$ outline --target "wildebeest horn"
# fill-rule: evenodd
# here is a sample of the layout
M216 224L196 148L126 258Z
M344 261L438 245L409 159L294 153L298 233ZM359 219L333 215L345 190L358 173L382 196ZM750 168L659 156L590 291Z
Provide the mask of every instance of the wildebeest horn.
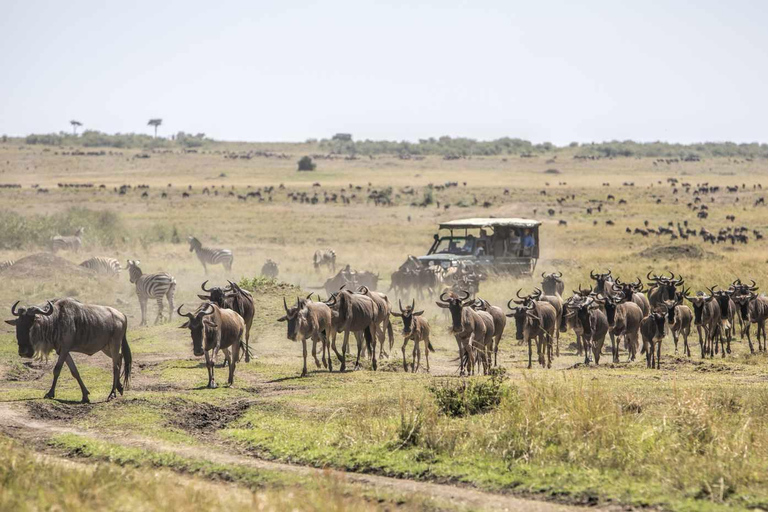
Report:
M675 274L671 271L669 271L670 275L669 281L670 280L674 280L675 278Z
M415 311L415 299L416 298L412 299L411 311Z
M306 298L307 300L311 300L311 297L313 293L311 292Z
M365 295L369 294L369 290L367 286L363 285L361 285L358 289L359 292L365 294Z
M177 314L180 316L186 317L190 319L191 319L195 316L191 313L187 313L185 314L181 312L181 308L182 308L184 304L181 304L177 309Z
M544 272L542 272L541 277L544 278L546 277L546 273Z
M517 297L521 299L525 299L526 297L520 295L520 293L522 290L522 288L521 288L517 290L516 295Z
M558 271L554 273L553 272L553 276L555 274L557 274L556 277L561 278L563 276L562 272Z
M16 309L17 305L21 302L19 301L16 302L16 303L12 305L11 312L14 316L21 316L19 312L19 314L17 314Z
M617 285L615 282L612 286L612 289L615 291L621 291L622 289L622 287Z
M398 299L398 301L401 314L402 313L404 312L402 305L401 299Z
M211 290L206 288L206 285L208 281L207 279L201 286L202 290L206 292L210 292Z
M759 289L759 288L756 284L756 282L752 279L750 279L750 280L752 284L748 287L751 291L755 291Z
M598 277L599 276L594 274L594 270L591 270L590 273L590 277L593 279L597 279Z
M513 310L516 308L511 305L513 303L514 299L510 299L507 305L508 309Z
M203 316L207 316L212 314L215 312L215 308L211 305L213 304L208 303L207 305L206 303L206 309L202 311ZM210 307L210 312L206 312L209 307Z
M286 313L290 312L289 311L289 308L287 306L287 302L285 298L285 297L283 298L284 306Z
M659 276L653 275L653 277L651 277L651 271L649 271L646 276L648 280L653 281L657 281L660 279Z
M612 275L612 271L609 267L607 274L606 272L606 276L610 276Z
M466 291L462 291L463 295L464 294L466 295L464 297L460 297L460 300L463 301L469 298L470 297L470 293Z
M36 314L40 314L44 316L50 316L53 312L53 305L49 299L46 303L47 310L43 310L38 307L34 307L29 309L28 311L32 311Z
M443 302L449 302L447 301L451 298L450 297L447 299L443 297L447 294L449 293L446 291L444 291L440 296L440 301Z

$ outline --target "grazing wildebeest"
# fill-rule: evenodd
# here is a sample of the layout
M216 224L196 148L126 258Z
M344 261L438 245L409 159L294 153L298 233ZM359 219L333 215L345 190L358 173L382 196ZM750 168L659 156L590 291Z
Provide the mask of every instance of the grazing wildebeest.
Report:
M214 375L214 365L219 350L223 351L230 361L228 381L229 386L233 385L235 372L239 356L239 352L245 330L245 324L241 316L234 311L220 308L211 302L206 302L193 313L181 313L182 304L176 312L188 320L179 327L190 330L192 339L194 356L200 357L204 355L208 372L208 388L213 389L217 387ZM231 357L228 353L231 347L232 352Z
M494 323L493 363L493 366L497 366L497 356L501 338L506 326L506 316L502 308L497 306L491 305L487 300L477 297L472 307L476 310L487 311L493 319Z
M328 304L336 313L336 318L332 320L337 332L344 332L344 337L341 357L341 371L345 371L346 365L346 354L348 349L350 332L355 333L363 331L368 351L371 355L373 371L377 369L377 356L375 350L378 309L376 302L366 295L353 293L345 288L330 297ZM362 352L362 345L358 337L358 348L355 369L360 368L360 359Z
M468 374L474 374L475 356L475 349L485 342L486 329L485 323L480 315L469 307L473 300L465 290L462 297L444 292L436 303L440 308L448 309L451 315L452 323L451 330L458 344L460 365L459 369L460 375L464 375L465 367Z
M45 309L39 307L17 308L19 300L12 306L11 312L16 318L12 320L5 320L7 324L15 326L19 356L26 358L38 357L47 357L50 352L55 350L58 356L53 372L53 380L50 390L46 393L45 398L54 398L57 379L65 362L81 388L83 404L89 402L89 393L79 374L70 353L82 353L90 356L100 351L112 358L113 374L112 388L107 400L115 398L118 391L122 396L124 389L129 389L132 361L131 351L126 338L127 320L124 314L110 307L83 304L73 299L67 298L53 301L47 301ZM124 364L122 385L120 381L122 363Z
M701 292L697 292L697 296L692 298L686 295L683 297L692 303L694 312L694 325L696 326L700 344L702 359L707 356L714 357L714 345L721 335L720 330L721 313L719 303L715 300L711 288L709 297ZM702 337L702 327L704 330L704 337Z
M415 311L415 298L410 305L403 308L402 303L399 301L400 313L392 311L392 315L402 318L404 339L403 345L401 349L403 357L403 363L404 371L408 372L408 366L406 358L406 348L409 340L413 340L414 344L411 367L412 372L416 372L420 365L421 353L420 345L423 341L425 346L426 368L429 373L430 368L429 363L429 351L434 352L430 339L430 328L427 320L423 318L423 311Z
M688 358L691 355L688 341L693 320L693 313L687 305L682 304L683 298L687 294L687 290L683 292L678 292L675 301L666 301L665 305L668 311L667 320L670 330L672 334L675 347L675 352L677 355L679 338L682 334L683 340L683 352Z
M661 344L665 334L665 320L668 313L666 306L662 304L641 321L640 330L644 345L648 368L653 368L660 369Z
M564 283L562 279L562 272L555 272L548 274L542 271L542 289L545 295L558 295L562 296L564 292Z
M513 307L511 299L507 305L511 312L506 315L515 319L516 325L516 339L522 340L528 344L529 361L528 368L532 368L532 338L536 337L538 360L541 366L551 368L552 352L552 339L557 326L555 309L550 303L542 301L529 301L526 305Z
M334 250L330 249L325 250L316 250L313 256L313 264L315 271L319 271L321 266L325 266L331 270L334 274L336 271L336 254Z
M74 236L63 236L57 235L51 238L51 249L53 253L55 253L60 250L68 250L78 252L82 245L82 235L84 234L85 228L83 227L79 227Z
M563 315L571 317L580 325L584 341L584 364L590 364L590 351L591 351L596 365L599 364L599 360L601 355L604 342L609 330L608 320L605 312L599 306L592 297L585 298L587 299L570 301L565 307Z
M267 259L261 269L261 275L267 278L272 279L276 279L279 274L279 268L277 263L271 259Z
M641 309L635 302L627 302L623 296L619 294L614 297L608 297L598 294L597 299L605 309L610 329L609 332L611 336L613 363L619 363L619 341L623 338L625 348L628 352L628 361L634 361L639 347L639 335L640 323L644 317Z
M231 271L233 262L233 255L232 251L228 249L210 248L205 248L197 238L189 236L188 241L190 245L190 252L194 251L204 268L205 273L207 276L207 265L211 265L222 264L226 271Z
M251 354L249 343L250 333L255 313L255 308L253 298L250 292L244 290L232 281L228 281L229 286L225 288L215 287L208 289L204 286L208 283L207 279L201 286L202 290L208 293L208 295L197 295L201 300L213 302L220 308L232 310L236 312L243 318L245 325L245 343L244 347L245 362L250 362Z
M136 292L140 305L142 319L140 325L143 326L147 324L146 317L147 302L149 298L155 298L158 305L158 314L155 320L155 324L159 323L162 319L163 303L163 297L167 298L169 305L169 322L174 309L174 298L176 286L175 278L169 274L165 272L144 275L141 269L139 260L127 260L130 283L135 284Z
M322 342L322 365L333 371L330 349L330 340L332 319L330 307L321 302L312 302L309 298L301 299L297 297L297 301L294 307L288 308L284 297L284 306L286 314L277 320L281 322L287 322L287 339L294 341L301 337L303 352L303 364L302 377L307 375L307 339L313 339L312 353L317 368L320 368L320 362L317 357L316 352L317 343Z

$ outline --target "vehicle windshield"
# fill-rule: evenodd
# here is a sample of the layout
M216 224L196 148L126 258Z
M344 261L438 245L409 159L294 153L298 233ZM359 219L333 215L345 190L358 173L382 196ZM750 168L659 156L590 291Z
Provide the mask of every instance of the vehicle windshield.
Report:
M458 255L465 254L471 254L474 249L475 243L475 239L471 235L468 237L445 237L441 238L434 252L440 254L454 254Z

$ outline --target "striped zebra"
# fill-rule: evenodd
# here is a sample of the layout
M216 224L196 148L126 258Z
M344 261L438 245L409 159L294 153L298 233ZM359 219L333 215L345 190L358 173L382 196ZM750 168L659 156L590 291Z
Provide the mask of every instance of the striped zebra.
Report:
M106 274L117 278L122 269L119 261L113 258L105 257L94 257L82 262L79 266L80 266L100 274Z
M207 275L207 264L211 265L222 264L227 271L231 271L233 260L233 254L231 250L226 249L204 248L201 243L197 238L190 236L188 239L190 246L190 252L195 251L199 261L203 264L206 275Z
M85 230L85 227L80 227L74 236L63 236L57 235L51 238L51 249L53 253L55 253L60 250L68 250L77 252L80 250L82 243L82 236Z
M325 250L316 250L313 256L313 263L315 271L319 271L321 266L326 266L331 269L332 273L336 273L335 267L336 259L336 255L335 251L331 249Z
M0 261L0 270L4 270L7 268L8 268L14 264L16 262L13 260L6 260L4 261Z
M153 298L157 300L158 308L158 314L155 320L155 324L159 323L162 319L163 303L163 296L167 298L169 305L169 322L174 312L174 297L176 286L176 281L174 277L165 272L143 275L139 260L128 260L128 269L130 282L136 285L136 293L140 302L142 320L140 325L143 326L147 325L146 318L147 302L149 298Z

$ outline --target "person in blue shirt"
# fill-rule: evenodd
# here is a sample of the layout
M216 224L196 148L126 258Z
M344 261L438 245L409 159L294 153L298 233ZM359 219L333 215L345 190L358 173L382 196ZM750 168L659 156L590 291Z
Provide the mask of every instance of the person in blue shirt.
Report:
M524 232L523 239L523 248L526 249L533 248L535 245L535 240L530 230L526 229Z

